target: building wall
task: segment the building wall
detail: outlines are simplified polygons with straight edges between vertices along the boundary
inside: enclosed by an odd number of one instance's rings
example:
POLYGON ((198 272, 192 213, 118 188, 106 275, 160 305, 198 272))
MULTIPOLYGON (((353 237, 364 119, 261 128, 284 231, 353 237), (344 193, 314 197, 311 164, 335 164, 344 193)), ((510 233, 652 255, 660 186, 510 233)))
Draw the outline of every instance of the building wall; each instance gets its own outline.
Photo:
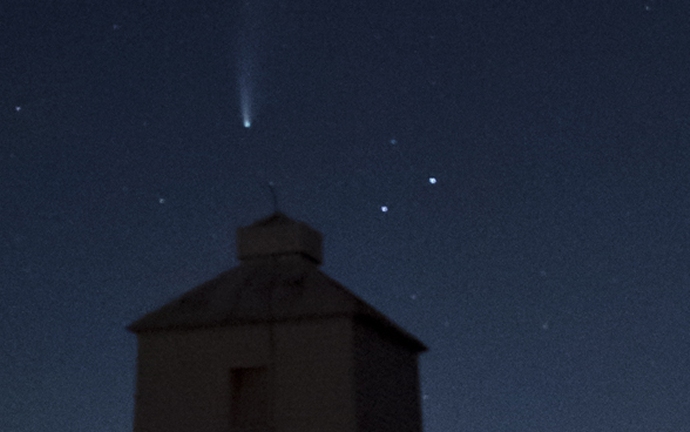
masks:
POLYGON ((357 432, 422 432, 422 427, 417 355, 401 345, 399 342, 386 337, 382 331, 377 331, 365 323, 356 322, 354 326, 354 348, 357 428, 357 432))
POLYGON ((353 371, 352 354, 352 327, 349 317, 323 319, 288 322, 276 328, 276 384, 277 388, 276 413, 276 424, 280 425, 279 432, 355 432, 353 371))
POLYGON ((229 432, 229 373, 232 368, 243 367, 260 367, 268 364, 270 356, 269 325, 252 325, 235 327, 188 331, 144 333, 138 335, 138 351, 137 390, 135 398, 134 432, 196 432, 202 430, 206 432, 229 432))
POLYGON ((273 432, 355 432, 352 342, 352 328, 349 318, 341 318, 282 322, 271 326, 262 324, 189 331, 142 333, 138 335, 139 350, 134 432, 231 432, 231 411, 233 373, 242 368, 267 368, 270 393, 268 405, 272 408, 269 422, 275 426, 273 432))

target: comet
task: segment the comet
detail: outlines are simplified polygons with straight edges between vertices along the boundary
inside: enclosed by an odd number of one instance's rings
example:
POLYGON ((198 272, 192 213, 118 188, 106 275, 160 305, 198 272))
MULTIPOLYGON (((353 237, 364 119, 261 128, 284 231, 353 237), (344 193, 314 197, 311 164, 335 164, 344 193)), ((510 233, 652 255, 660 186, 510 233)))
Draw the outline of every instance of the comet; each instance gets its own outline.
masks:
POLYGON ((252 87, 248 76, 244 77, 241 74, 239 81, 240 103, 240 108, 243 126, 246 128, 250 128, 252 124, 252 87))
POLYGON ((242 23, 238 26, 236 67, 237 77, 237 87, 239 99, 239 105, 242 124, 246 129, 251 127, 257 114, 258 104, 256 90, 259 84, 258 82, 260 69, 259 60, 260 43, 261 13, 259 2, 243 1, 242 15, 242 23))

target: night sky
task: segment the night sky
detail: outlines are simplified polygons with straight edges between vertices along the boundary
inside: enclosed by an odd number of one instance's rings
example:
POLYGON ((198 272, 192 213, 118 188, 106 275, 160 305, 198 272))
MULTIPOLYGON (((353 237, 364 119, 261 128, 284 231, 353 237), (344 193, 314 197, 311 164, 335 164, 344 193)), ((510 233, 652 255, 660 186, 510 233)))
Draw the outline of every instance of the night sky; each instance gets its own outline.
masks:
POLYGON ((6 0, 0 8, 0 432, 132 431, 136 341, 125 325, 235 264, 235 230, 275 211, 268 182, 274 184, 279 210, 324 233, 324 271, 429 345, 420 365, 425 432, 552 431, 690 431, 690 4, 684 0, 561 1, 557 0, 262 0, 246 5, 239 1, 66 1, 6 0), (243 127, 242 105, 251 119, 251 128, 243 127))

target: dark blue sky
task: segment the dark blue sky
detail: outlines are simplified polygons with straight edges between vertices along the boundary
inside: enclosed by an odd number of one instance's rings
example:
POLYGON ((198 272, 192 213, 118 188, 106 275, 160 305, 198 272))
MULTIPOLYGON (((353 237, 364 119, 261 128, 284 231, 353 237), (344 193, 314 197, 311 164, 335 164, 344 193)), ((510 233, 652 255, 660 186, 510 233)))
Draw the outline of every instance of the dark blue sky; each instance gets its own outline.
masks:
POLYGON ((123 327, 148 311, 234 265, 234 230, 274 211, 267 182, 275 182, 281 210, 325 233, 323 270, 419 337, 432 348, 421 360, 425 431, 597 431, 618 432, 687 430, 690 412, 690 5, 680 0, 577 2, 536 0, 260 1, 244 9, 239 1, 100 1, 78 6, 65 2, 8 0, 0 8, 0 430, 23 432, 67 430, 130 431, 133 413, 135 340, 123 327), (254 115, 250 129, 242 128, 237 65, 250 63, 254 115))

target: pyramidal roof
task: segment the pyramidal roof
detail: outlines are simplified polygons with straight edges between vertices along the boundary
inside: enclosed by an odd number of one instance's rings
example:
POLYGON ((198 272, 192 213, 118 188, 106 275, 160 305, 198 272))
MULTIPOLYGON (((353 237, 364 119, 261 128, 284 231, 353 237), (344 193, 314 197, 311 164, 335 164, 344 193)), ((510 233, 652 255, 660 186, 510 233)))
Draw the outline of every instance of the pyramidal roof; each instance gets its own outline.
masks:
POLYGON ((321 262, 321 234, 304 223, 293 220, 279 212, 237 230, 237 245, 240 264, 193 289, 155 311, 148 313, 127 328, 134 333, 186 329, 302 319, 314 319, 338 316, 348 316, 374 327, 417 352, 426 350, 424 344, 337 282, 319 270, 318 266, 321 262))

